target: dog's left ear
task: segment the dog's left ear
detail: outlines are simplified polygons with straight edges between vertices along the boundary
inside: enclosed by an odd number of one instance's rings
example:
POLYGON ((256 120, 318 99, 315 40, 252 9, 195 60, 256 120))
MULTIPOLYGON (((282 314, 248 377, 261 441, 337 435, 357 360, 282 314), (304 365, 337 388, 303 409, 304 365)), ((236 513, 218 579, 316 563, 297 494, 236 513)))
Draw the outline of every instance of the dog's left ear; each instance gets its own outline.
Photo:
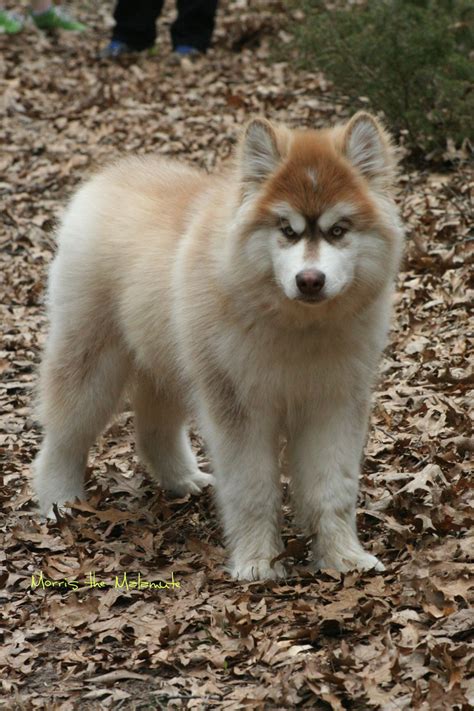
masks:
POLYGON ((343 142, 343 153, 349 161, 367 180, 388 183, 392 182, 397 160, 396 152, 389 136, 375 117, 368 113, 361 111, 354 115, 345 128, 343 142))
POLYGON ((258 188, 270 175, 275 169, 281 159, 278 149, 275 131, 269 121, 261 118, 257 118, 250 121, 245 129, 241 144, 240 159, 240 167, 243 183, 249 193, 258 188))

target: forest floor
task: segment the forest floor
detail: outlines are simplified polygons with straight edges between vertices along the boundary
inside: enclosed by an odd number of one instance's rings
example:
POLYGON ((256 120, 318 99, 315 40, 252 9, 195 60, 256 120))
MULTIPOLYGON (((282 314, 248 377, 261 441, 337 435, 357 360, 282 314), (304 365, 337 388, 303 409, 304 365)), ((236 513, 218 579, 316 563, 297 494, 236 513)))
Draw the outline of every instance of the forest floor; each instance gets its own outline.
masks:
MULTIPOLYGON (((363 542, 386 564, 386 573, 309 573, 305 540, 291 522, 291 504, 285 487, 285 538, 292 574, 286 582, 233 583, 226 573, 222 534, 210 491, 178 501, 169 498, 154 486, 136 457, 131 414, 126 408, 102 436, 89 463, 88 502, 75 505, 73 515, 45 524, 36 514, 29 482, 31 464, 42 438, 31 409, 38 362, 47 331, 44 302, 47 269, 54 251, 54 224, 71 192, 94 168, 122 154, 158 152, 212 170, 227 160, 243 122, 256 112, 293 126, 322 126, 350 115, 350 106, 335 103, 326 78, 271 59, 272 48, 288 40, 282 17, 283 3, 228 0, 221 3, 213 51, 194 62, 173 60, 167 31, 173 7, 161 18, 158 52, 114 62, 96 59, 111 30, 111 3, 91 3, 81 16, 91 28, 86 35, 43 35, 31 25, 20 35, 0 38, 1 131, 0 176, 3 228, 0 234, 1 324, 0 367, 0 498, 0 616, 0 707, 15 709, 122 709, 189 708, 446 710, 472 708, 474 690, 468 688, 473 614, 467 603, 472 592, 472 547, 468 463, 472 448, 468 407, 472 376, 468 369, 468 316, 472 205, 469 198, 473 175, 466 165, 457 169, 403 170, 400 180, 399 200, 407 231, 406 255, 398 281, 393 328, 381 367, 361 483, 358 522, 363 542), (145 581, 174 578, 179 588, 128 590, 123 575, 130 584, 139 573, 145 581), (68 581, 62 589, 47 587, 47 580, 68 581)), ((205 455, 195 438, 197 452, 205 466, 205 455)))

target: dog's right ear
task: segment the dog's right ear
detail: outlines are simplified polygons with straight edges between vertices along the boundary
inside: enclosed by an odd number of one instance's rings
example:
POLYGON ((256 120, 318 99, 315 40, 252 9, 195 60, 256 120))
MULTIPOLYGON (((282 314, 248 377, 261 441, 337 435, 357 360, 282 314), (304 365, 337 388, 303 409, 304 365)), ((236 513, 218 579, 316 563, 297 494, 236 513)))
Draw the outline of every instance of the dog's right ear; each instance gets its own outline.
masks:
POLYGON ((250 121, 246 127, 241 143, 240 158, 240 169, 245 192, 250 193, 257 189, 270 175, 275 169, 281 159, 278 149, 276 135, 272 125, 266 120, 259 117, 250 121))

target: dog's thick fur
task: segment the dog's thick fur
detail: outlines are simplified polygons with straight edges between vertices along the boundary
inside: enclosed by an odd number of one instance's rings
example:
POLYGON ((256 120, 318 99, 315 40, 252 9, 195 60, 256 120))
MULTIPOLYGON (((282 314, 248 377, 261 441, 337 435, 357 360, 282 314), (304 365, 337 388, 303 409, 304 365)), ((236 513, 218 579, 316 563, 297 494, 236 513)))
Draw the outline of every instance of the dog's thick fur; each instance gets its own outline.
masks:
POLYGON ((178 494, 195 493, 214 479, 198 470, 185 430, 190 413, 195 411, 214 466, 217 496, 229 550, 232 576, 244 579, 283 576, 283 565, 271 562, 282 550, 280 527, 279 437, 287 437, 288 467, 298 520, 313 540, 314 565, 339 569, 383 569, 381 562, 362 548, 357 536, 355 511, 362 450, 366 437, 372 381, 386 339, 393 285, 401 251, 402 231, 392 195, 395 153, 387 133, 371 115, 361 112, 345 125, 326 130, 293 131, 256 118, 244 130, 233 166, 219 178, 157 157, 125 159, 100 173, 78 191, 66 212, 59 231, 59 248, 50 273, 49 306, 51 328, 41 370, 39 411, 46 435, 35 465, 35 488, 44 514, 53 506, 84 497, 83 479, 89 448, 112 416, 126 385, 132 386, 139 451, 161 486, 178 494), (307 294, 299 291, 297 274, 305 278, 325 280, 307 294))

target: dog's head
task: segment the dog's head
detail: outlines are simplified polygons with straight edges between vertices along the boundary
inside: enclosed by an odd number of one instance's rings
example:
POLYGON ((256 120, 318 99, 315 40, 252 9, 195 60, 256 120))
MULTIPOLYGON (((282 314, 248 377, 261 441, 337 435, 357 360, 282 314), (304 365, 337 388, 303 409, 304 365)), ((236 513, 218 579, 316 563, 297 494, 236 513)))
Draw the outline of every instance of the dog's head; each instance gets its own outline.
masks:
POLYGON ((309 130, 295 131, 275 126, 263 119, 254 119, 245 128, 238 156, 242 200, 237 219, 244 253, 260 276, 271 276, 273 287, 284 302, 310 309, 322 309, 330 303, 366 301, 392 279, 398 263, 402 233, 392 195, 392 185, 396 161, 395 152, 389 137, 376 119, 366 112, 357 113, 346 125, 326 130, 309 130))

